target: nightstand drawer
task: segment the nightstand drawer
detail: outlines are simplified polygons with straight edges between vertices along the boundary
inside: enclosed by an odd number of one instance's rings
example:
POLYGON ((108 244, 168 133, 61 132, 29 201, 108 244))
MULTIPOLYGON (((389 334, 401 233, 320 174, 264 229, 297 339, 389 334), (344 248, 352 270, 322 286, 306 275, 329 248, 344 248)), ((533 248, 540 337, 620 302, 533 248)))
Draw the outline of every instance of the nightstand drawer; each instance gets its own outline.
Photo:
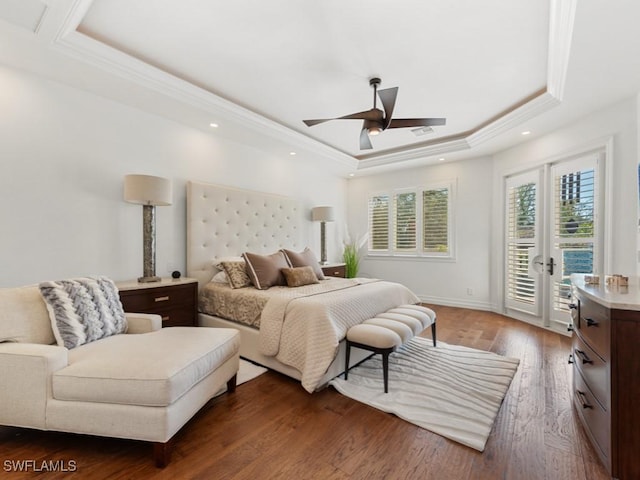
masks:
POLYGON ((181 285, 179 286, 173 286, 153 288, 141 290, 125 291, 121 292, 121 299, 126 311, 135 312, 147 312, 156 311, 171 306, 187 304, 193 304, 194 300, 194 295, 192 285, 181 285))
POLYGON ((126 312, 156 314, 160 315, 163 320, 163 327, 170 326, 197 326, 197 295, 198 283, 193 279, 186 278, 177 280, 169 279, 164 279, 160 282, 152 284, 139 284, 135 282, 122 282, 119 286, 120 299, 126 312))
POLYGON ((162 320, 162 327, 179 326, 191 326, 193 323, 193 311, 191 307, 187 306, 177 308, 173 308, 166 310, 159 310, 155 313, 161 316, 162 320))
POLYGON ((324 266, 321 267, 324 275, 327 276, 345 278, 346 276, 346 267, 343 263, 342 265, 324 266))

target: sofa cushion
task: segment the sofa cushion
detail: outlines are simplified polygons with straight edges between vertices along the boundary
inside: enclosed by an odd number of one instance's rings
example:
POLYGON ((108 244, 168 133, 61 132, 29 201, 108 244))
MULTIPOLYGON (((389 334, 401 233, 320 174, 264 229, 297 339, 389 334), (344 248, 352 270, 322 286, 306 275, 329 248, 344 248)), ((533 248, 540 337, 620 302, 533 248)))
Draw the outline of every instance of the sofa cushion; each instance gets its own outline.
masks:
POLYGON ((54 373, 52 382, 54 399, 62 400, 153 406, 166 406, 173 403, 239 351, 240 339, 238 330, 221 328, 172 327, 149 333, 116 335, 69 350, 69 366, 54 373))
POLYGON ((45 303, 36 284, 31 286, 0 289, 0 342, 13 342, 47 344, 55 343, 55 339, 52 331, 51 324, 45 303))
POLYGON ((126 332, 127 325, 121 301, 118 294, 118 290, 113 281, 105 277, 98 276, 91 278, 82 278, 56 281, 44 282, 39 285, 41 294, 46 302, 51 319, 52 329, 58 344, 69 349, 109 336, 126 332))

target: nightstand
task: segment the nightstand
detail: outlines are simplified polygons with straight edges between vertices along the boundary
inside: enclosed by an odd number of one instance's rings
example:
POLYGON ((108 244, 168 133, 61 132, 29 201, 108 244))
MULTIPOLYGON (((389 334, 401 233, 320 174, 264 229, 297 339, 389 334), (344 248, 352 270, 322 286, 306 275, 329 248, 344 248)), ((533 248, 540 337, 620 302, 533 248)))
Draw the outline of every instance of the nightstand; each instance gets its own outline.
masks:
POLYGON ((169 278, 163 278, 160 282, 140 283, 136 281, 116 282, 120 294, 120 298, 125 312, 136 313, 147 313, 158 314, 162 316, 163 327, 174 326, 197 326, 197 300, 198 284, 196 279, 186 278, 175 279, 169 278))
POLYGON ((334 277, 346 278, 346 264, 342 263, 332 263, 334 264, 320 265, 324 275, 334 277))

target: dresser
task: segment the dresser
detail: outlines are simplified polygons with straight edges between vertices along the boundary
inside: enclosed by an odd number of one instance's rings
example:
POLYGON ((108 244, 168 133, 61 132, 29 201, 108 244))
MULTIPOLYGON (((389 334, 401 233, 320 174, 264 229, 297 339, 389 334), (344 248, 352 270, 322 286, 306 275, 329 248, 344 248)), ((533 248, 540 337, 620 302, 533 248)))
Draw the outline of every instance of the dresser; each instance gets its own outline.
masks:
POLYGON ((186 278, 175 279, 169 278, 163 278, 160 282, 140 283, 136 281, 116 282, 120 293, 120 298, 125 312, 159 314, 162 318, 162 327, 177 326, 197 326, 197 298, 198 284, 196 279, 186 278))
POLYGON ((574 333, 569 362, 573 364, 573 396, 575 408, 595 449, 612 477, 622 480, 640 479, 640 287, 635 279, 626 287, 584 284, 584 275, 571 275, 573 300, 570 306, 574 333))

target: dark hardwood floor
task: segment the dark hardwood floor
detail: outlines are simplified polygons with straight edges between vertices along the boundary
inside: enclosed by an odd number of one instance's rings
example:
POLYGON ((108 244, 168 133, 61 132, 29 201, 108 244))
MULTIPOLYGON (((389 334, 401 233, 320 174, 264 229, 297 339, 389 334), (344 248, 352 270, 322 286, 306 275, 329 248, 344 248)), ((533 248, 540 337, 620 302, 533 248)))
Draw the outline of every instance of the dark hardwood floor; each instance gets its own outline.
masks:
POLYGON ((311 395, 306 393, 297 382, 277 373, 269 372, 248 383, 239 386, 234 394, 226 394, 214 399, 177 434, 171 463, 162 471, 153 466, 151 445, 140 442, 18 429, 4 429, 0 435, 0 475, 9 479, 35 478, 130 479, 136 478, 175 479, 423 479, 596 480, 609 478, 588 441, 572 409, 570 393, 569 338, 492 313, 445 307, 434 307, 438 314, 438 339, 447 343, 463 345, 519 358, 521 363, 503 403, 484 452, 477 452, 338 394, 332 387, 311 395), (75 461, 77 472, 45 473, 6 473, 7 460, 59 461, 75 461))

